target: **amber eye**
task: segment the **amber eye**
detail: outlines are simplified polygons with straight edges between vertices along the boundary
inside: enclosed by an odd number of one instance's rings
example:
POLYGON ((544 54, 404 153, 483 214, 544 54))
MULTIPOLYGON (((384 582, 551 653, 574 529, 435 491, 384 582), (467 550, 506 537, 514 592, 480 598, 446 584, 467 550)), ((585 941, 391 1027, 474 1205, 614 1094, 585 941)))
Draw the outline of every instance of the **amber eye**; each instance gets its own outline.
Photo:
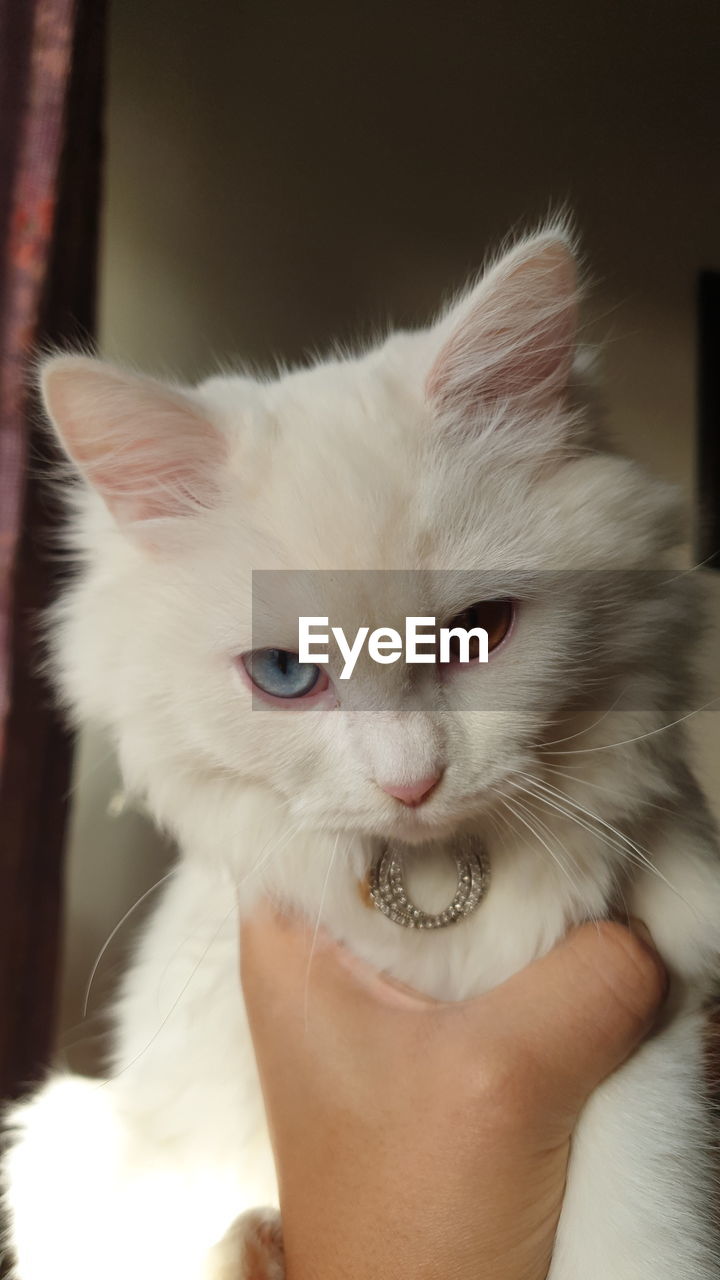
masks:
MULTIPOLYGON (((488 654, 497 648, 509 632, 514 616, 514 605, 512 600, 503 599, 479 602, 469 607, 453 617, 446 625, 449 629, 459 628, 470 631, 474 628, 481 628, 486 631, 488 640, 488 654)), ((457 662, 461 660, 459 637, 450 637, 450 662, 457 662)), ((469 661, 477 661, 479 646, 477 638, 471 638, 469 649, 469 661)))

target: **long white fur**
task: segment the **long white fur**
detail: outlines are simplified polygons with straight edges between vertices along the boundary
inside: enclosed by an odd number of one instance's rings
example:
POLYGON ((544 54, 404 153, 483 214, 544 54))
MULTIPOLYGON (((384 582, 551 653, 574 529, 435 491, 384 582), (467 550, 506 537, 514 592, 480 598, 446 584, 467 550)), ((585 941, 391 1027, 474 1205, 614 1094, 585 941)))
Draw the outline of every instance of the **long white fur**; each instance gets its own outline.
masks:
MULTIPOLYGON (((428 330, 397 334, 361 356, 333 359, 264 383, 248 377, 218 377, 187 394, 72 356, 50 361, 43 374, 47 411, 86 482, 74 499, 71 536, 83 568, 53 614, 52 640, 57 681, 76 720, 101 722, 114 736, 126 781, 180 843, 180 863, 139 943, 113 1011, 115 1029, 106 1082, 57 1076, 13 1114, 5 1175, 18 1280, 217 1280, 242 1274, 242 1232, 230 1229, 238 1214, 274 1196, 273 1172, 256 1073, 237 983, 237 921, 263 893, 299 908, 373 963, 440 997, 454 999, 492 987, 554 944, 570 924, 622 907, 646 919, 676 980, 666 1027, 593 1096, 577 1132, 551 1280, 707 1280, 720 1274, 712 1213, 712 1140, 702 1078, 702 1008, 718 977, 720 886, 715 833, 687 764, 682 725, 666 728, 691 683, 691 618, 699 608, 687 580, 674 575, 642 599, 618 573, 616 595, 599 608, 591 571, 659 569, 677 536, 675 497, 633 464, 605 451, 576 346, 577 285, 571 237, 557 225, 517 244, 428 330), (497 661, 448 684, 433 710, 407 708, 400 671, 362 665, 336 711, 257 711, 236 671, 236 657, 252 645, 250 573, 256 569, 458 569, 497 583, 513 571, 527 575, 528 594, 514 634, 497 661), (358 891, 373 837, 448 841, 467 828, 484 834, 492 861, 492 890, 474 918, 437 935, 413 935, 366 908, 358 891), (380 790, 378 780, 410 781, 438 767, 446 772, 431 801, 411 812, 380 790), (559 601, 542 594, 548 570, 577 570, 578 593, 559 601), (570 715, 567 698, 604 674, 609 682, 596 706, 570 715), (640 711, 611 710, 627 679, 635 681, 640 711), (368 710, 379 680, 382 710, 368 710)), ((341 573, 328 578, 322 610, 352 634, 358 624, 400 626, 418 602, 377 575, 377 596, 359 600, 341 573)), ((291 612, 276 645, 293 648, 291 612)), ((438 573, 437 614, 449 605, 438 573)), ((434 870, 417 889, 432 898, 434 870)))

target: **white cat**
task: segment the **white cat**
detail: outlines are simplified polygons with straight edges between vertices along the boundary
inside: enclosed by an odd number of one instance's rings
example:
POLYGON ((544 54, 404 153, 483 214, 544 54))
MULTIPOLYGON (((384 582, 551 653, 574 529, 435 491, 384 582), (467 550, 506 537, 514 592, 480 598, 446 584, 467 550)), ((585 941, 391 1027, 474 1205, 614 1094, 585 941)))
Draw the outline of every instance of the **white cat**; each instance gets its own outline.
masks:
MULTIPOLYGON (((84 357, 60 356, 43 365, 42 384, 48 414, 83 478, 71 528, 83 566, 54 616, 54 652, 60 684, 77 720, 101 722, 114 737, 127 784, 179 841, 182 856, 121 987, 106 1083, 59 1075, 11 1116, 12 1144, 5 1167, 19 1280, 241 1280, 262 1252, 268 1277, 282 1274, 270 1215, 235 1219, 275 1195, 271 1157, 237 975, 237 920, 262 894, 295 905, 370 962, 441 998, 463 998, 497 984, 555 943, 571 923, 625 909, 646 920, 675 980, 666 1024, 594 1095, 577 1128, 551 1280, 707 1280, 720 1274, 712 1214, 712 1134, 703 1085, 703 1007, 717 980, 720 948, 720 880, 715 833, 687 763, 680 719, 698 610, 690 577, 661 570, 676 536, 675 499, 668 489, 602 446, 586 360, 576 352, 577 276, 571 236, 557 224, 516 244, 430 329, 395 334, 374 349, 265 380, 215 377, 195 390, 173 388, 84 357), (312 570, 315 612, 355 633, 358 625, 403 627, 407 615, 496 617, 488 665, 379 666, 363 655, 346 685, 335 667, 297 667, 297 612, 262 614, 265 652, 254 666, 241 658, 259 645, 252 617, 251 572, 259 569, 312 570), (470 917, 435 933, 404 929, 375 910, 361 891, 379 841, 449 846, 461 831, 482 838, 492 870, 488 894, 470 917), (337 571, 435 570, 365 577, 337 571), (548 589, 558 571, 566 590, 548 589)), ((414 894, 437 892, 436 855, 429 853, 414 894)))

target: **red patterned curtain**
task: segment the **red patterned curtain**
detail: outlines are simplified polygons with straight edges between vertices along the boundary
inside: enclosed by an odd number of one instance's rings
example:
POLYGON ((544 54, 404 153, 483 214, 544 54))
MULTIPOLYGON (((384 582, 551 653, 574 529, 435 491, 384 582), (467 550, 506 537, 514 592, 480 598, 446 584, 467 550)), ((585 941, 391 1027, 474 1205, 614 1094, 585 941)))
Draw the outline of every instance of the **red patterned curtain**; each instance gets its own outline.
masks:
POLYGON ((86 341, 93 332, 100 164, 104 0, 0 0, 0 1097, 15 1096, 39 1076, 52 1044, 61 901, 63 836, 69 774, 70 742, 52 707, 52 696, 37 672, 40 664, 39 619, 57 587, 58 564, 52 541, 59 516, 43 477, 51 460, 50 445, 40 426, 30 378, 34 351, 51 343, 86 341))

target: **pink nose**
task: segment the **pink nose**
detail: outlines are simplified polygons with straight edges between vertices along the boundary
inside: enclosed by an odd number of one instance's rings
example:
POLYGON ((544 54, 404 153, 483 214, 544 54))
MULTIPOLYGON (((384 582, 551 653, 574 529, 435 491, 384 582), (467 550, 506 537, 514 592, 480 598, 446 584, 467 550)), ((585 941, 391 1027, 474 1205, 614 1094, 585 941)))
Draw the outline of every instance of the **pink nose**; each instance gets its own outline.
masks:
POLYGON ((407 806, 415 807, 424 802, 440 780, 442 773, 439 771, 406 784, 379 783, 381 789, 407 806))

